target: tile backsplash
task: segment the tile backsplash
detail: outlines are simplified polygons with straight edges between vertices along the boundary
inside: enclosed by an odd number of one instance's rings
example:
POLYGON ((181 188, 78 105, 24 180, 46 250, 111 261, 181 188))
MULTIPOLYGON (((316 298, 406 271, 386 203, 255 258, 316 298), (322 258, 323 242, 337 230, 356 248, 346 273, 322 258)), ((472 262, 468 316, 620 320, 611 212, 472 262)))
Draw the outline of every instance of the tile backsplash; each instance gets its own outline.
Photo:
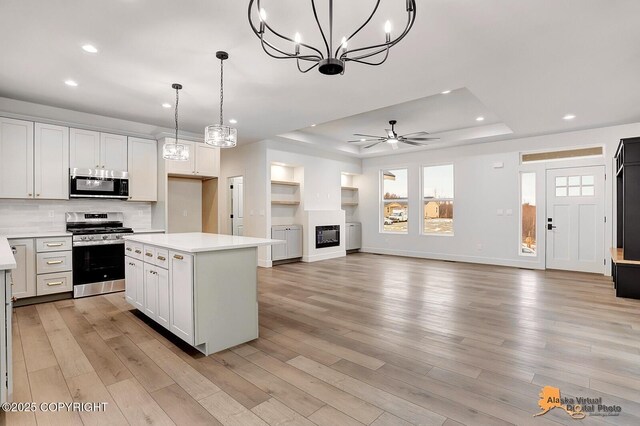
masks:
POLYGON ((97 211, 106 212, 122 212, 124 216, 124 226, 142 229, 151 227, 151 202, 134 202, 114 200, 82 199, 75 200, 0 200, 0 235, 24 232, 58 231, 65 230, 65 212, 97 211))

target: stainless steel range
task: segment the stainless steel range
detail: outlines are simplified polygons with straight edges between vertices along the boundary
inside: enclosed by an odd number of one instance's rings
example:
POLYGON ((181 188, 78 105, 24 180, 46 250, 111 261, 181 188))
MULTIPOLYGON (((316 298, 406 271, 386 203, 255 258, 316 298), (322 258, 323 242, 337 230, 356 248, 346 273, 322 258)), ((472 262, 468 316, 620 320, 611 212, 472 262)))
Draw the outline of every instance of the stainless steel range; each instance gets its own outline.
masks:
POLYGON ((118 212, 74 212, 66 214, 66 230, 72 233, 73 280, 74 298, 125 290, 124 243, 123 236, 133 233, 132 229, 123 226, 123 214, 118 212))

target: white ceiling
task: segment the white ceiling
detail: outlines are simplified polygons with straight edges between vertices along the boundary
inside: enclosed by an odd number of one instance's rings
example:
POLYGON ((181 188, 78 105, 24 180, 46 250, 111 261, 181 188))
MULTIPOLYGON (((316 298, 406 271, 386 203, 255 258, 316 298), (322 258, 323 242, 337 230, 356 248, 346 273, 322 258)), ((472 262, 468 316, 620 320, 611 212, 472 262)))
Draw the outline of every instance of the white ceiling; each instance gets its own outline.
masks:
MULTIPOLYGON (((391 53, 388 62, 378 67, 350 64, 344 76, 323 76, 316 72, 301 75, 291 61, 271 59, 262 51, 247 22, 247 1, 181 0, 111 0, 107 1, 67 0, 1 0, 0 5, 0 34, 2 58, 0 65, 0 96, 18 99, 167 127, 173 126, 173 111, 161 107, 162 102, 173 102, 172 82, 181 82, 181 128, 199 133, 206 125, 217 122, 219 73, 215 50, 227 50, 231 57, 225 65, 225 117, 237 119, 241 144, 283 134, 321 136, 343 151, 353 150, 342 141, 345 135, 382 131, 390 118, 398 119, 400 134, 418 130, 439 131, 462 127, 468 118, 470 127, 477 126, 474 116, 467 117, 462 109, 453 123, 434 122, 434 114, 414 113, 426 119, 422 122, 407 115, 383 118, 374 111, 425 98, 432 103, 441 91, 454 88, 475 97, 491 118, 482 125, 497 124, 517 137, 640 121, 640 24, 640 0, 419 0, 415 29, 391 53), (81 51, 82 44, 94 43, 101 51, 94 55, 81 51), (72 89, 62 83, 70 77, 80 84, 72 89), (574 121, 561 120, 566 113, 577 114, 574 121), (312 132, 308 128, 311 123, 319 123, 312 132)), ((306 42, 315 42, 308 2, 263 0, 270 22, 290 36, 299 30, 306 42)), ((364 16, 375 0, 347 0, 336 3, 336 35, 342 35, 364 16)), ((362 38, 366 42, 381 37, 383 23, 388 16, 398 28, 404 15, 396 9, 405 2, 382 0, 384 7, 362 38)), ((317 0, 320 12, 326 8, 326 0, 317 0)))

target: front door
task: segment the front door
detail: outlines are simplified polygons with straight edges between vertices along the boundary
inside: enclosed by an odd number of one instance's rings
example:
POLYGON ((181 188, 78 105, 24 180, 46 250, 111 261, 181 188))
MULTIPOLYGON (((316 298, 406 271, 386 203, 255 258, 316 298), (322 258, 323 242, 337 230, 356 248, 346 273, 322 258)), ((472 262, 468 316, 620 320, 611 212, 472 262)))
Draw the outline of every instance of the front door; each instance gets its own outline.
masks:
POLYGON ((604 209, 605 174, 604 166, 590 166, 547 170, 546 211, 546 268, 597 273, 604 273, 604 224, 605 220, 604 209))

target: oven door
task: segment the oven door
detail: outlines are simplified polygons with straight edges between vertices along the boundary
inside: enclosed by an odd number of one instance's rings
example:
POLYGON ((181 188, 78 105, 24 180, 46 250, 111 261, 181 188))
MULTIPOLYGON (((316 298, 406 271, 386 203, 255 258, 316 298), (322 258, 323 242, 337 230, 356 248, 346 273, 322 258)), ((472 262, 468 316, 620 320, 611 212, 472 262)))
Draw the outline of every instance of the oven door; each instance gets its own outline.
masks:
POLYGON ((74 246, 72 250, 73 262, 73 282, 74 286, 93 283, 97 283, 110 281, 123 280, 125 276, 124 247, 124 241, 123 243, 98 245, 78 246, 74 246))
POLYGON ((96 171, 72 169, 70 173, 70 197, 77 198, 104 198, 127 199, 129 195, 128 180, 128 172, 119 172, 96 170, 96 171))

